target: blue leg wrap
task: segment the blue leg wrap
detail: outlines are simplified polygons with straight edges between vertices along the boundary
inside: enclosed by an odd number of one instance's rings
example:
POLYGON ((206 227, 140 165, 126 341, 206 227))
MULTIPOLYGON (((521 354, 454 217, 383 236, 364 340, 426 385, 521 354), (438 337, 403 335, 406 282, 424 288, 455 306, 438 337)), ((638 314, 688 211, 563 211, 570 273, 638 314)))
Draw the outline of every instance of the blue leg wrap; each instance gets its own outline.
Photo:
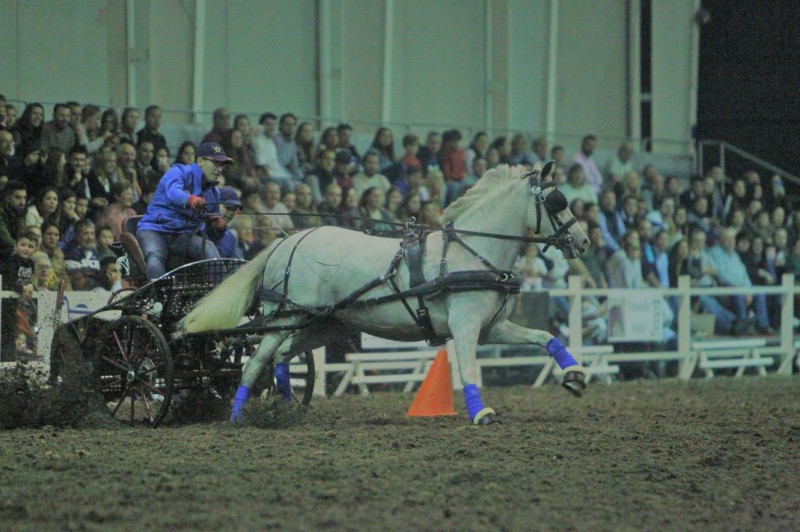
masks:
POLYGON ((464 387, 463 390, 466 407, 470 420, 474 420, 475 416, 484 408, 478 387, 474 384, 469 384, 464 387))
POLYGON ((283 398, 285 402, 291 402, 291 390, 290 379, 289 364, 286 362, 281 362, 276 364, 275 365, 275 374, 277 385, 277 390, 283 398))
POLYGON ((558 338, 555 337, 547 342, 546 347, 548 353, 558 364, 561 369, 572 366, 578 365, 577 361, 572 356, 558 338))
POLYGON ((234 402, 230 418, 230 422, 235 422, 240 420, 242 416, 242 409, 250 394, 251 387, 243 385, 240 385, 237 390, 234 398, 234 402))

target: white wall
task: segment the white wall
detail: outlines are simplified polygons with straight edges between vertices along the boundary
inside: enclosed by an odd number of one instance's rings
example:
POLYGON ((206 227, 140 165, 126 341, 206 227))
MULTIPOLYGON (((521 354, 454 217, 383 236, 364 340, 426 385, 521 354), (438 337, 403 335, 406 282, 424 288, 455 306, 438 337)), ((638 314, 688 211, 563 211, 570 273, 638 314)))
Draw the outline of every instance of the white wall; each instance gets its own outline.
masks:
MULTIPOLYGON (((481 0, 206 0, 201 104, 204 124, 215 107, 226 106, 233 112, 293 111, 303 119, 326 112, 333 122, 343 119, 355 124, 358 132, 369 135, 380 121, 389 120, 399 138, 409 123, 419 135, 434 127, 469 126, 465 133, 487 128, 495 134, 518 129, 535 135, 547 130, 548 97, 556 99, 553 111, 556 139, 577 148, 577 138, 590 131, 607 140, 602 147, 614 150, 617 140, 628 136, 626 1, 615 0, 481 0), (548 54, 551 43, 557 46, 554 95, 547 93, 548 54), (557 34, 551 42, 549 19, 555 5, 558 17, 557 34), (385 34, 387 19, 394 39, 387 55, 385 34)), ((0 0, 0 35, 1 92, 11 99, 52 102, 66 99, 125 106, 129 91, 140 109, 151 103, 186 112, 165 114, 165 121, 192 120, 195 25, 195 0, 134 0, 135 50, 131 52, 133 78, 127 78, 125 0, 0 0)), ((687 141, 691 124, 687 82, 690 77, 690 37, 693 0, 655 0, 654 5, 654 136, 687 141)))

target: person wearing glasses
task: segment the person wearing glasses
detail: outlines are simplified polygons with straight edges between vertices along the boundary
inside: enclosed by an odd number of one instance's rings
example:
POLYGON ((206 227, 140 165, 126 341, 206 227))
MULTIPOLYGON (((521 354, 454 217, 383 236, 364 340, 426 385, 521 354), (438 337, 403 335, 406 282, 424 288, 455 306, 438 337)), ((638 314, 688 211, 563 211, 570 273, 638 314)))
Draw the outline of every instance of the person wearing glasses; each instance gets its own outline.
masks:
POLYGON ((227 223, 220 213, 220 194, 217 185, 224 166, 232 162, 218 143, 202 143, 196 150, 195 162, 189 165, 173 164, 160 180, 146 212, 138 224, 136 236, 140 243, 145 259, 147 280, 154 280, 165 274, 168 256, 183 257, 185 261, 220 258, 220 254, 213 242, 214 235, 225 232, 227 223), (200 234, 206 224, 209 239, 200 234))

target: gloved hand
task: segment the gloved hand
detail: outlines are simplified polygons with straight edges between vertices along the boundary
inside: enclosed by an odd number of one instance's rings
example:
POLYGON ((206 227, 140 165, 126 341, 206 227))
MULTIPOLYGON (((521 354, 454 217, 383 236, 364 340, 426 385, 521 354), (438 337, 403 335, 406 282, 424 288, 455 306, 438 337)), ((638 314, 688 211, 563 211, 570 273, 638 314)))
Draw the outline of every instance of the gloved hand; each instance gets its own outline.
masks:
POLYGON ((215 230, 221 232, 225 230, 227 226, 226 220, 222 216, 214 214, 210 216, 208 220, 209 226, 215 230))
POLYGON ((196 212, 201 212, 204 208, 206 203, 204 198, 199 196, 194 195, 190 195, 190 196, 187 202, 188 207, 196 212))

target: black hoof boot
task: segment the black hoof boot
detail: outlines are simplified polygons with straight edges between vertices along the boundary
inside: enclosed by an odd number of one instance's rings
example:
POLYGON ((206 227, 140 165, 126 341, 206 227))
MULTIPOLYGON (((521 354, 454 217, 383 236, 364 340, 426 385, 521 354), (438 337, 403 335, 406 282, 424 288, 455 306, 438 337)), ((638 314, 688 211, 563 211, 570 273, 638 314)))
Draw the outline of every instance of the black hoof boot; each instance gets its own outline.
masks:
POLYGON ((488 414, 478 419, 477 424, 482 426, 489 425, 495 423, 500 423, 501 421, 496 414, 488 414))
POLYGON ((578 397, 582 397, 583 393, 586 388, 585 375, 579 371, 570 371, 565 374, 562 386, 575 396, 578 397))

